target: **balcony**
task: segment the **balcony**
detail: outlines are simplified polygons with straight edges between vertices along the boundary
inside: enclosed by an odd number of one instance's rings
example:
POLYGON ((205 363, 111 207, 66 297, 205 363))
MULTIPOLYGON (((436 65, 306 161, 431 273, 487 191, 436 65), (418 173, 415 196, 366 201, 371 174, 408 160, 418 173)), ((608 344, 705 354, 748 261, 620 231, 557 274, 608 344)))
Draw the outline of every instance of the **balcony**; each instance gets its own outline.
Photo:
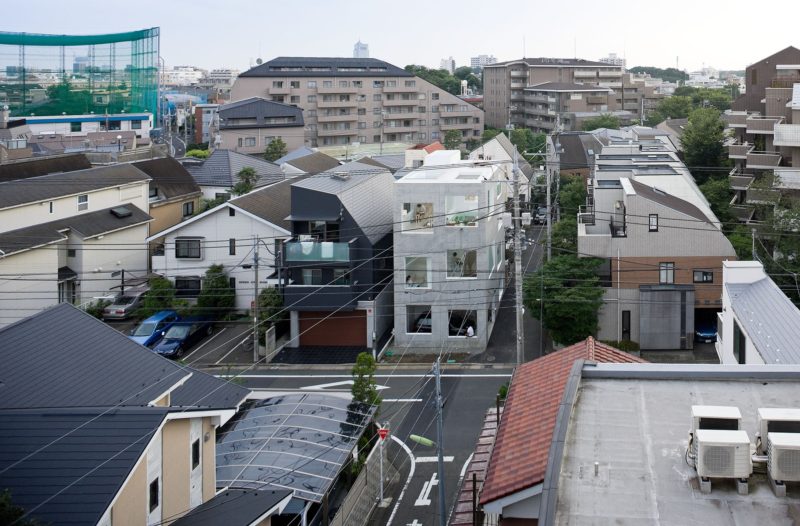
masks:
POLYGON ((513 82, 513 80, 510 84, 510 88, 515 89, 522 89, 526 87, 526 83, 524 82, 513 82))
POLYGON ((777 76, 772 79, 771 84, 771 88, 793 88, 794 84, 800 83, 800 76, 795 75, 785 76, 777 76))
POLYGON ((386 125, 383 128, 383 132, 386 134, 415 132, 419 131, 420 126, 417 126, 416 124, 412 124, 407 126, 401 125, 392 126, 386 125))
POLYGON ((360 88, 350 86, 346 87, 332 87, 317 87, 317 94, 353 94, 358 92, 360 88))
POLYGON ((286 95, 290 94, 291 90, 288 86, 280 87, 272 87, 268 89, 269 96, 270 95, 286 95))
POLYGON ((754 145, 747 143, 742 144, 733 144, 729 145, 728 150, 728 154, 729 158, 734 159, 746 159, 748 154, 754 149, 754 145))
POLYGON ((598 78, 598 71, 594 70, 582 70, 578 69, 574 71, 574 79, 594 79, 598 78))
POLYGON ((419 90, 419 88, 415 86, 410 87, 402 85, 396 86, 384 86, 383 91, 385 93, 417 93, 419 90))
POLYGON ((747 223, 752 220, 752 218, 755 212, 755 206, 737 205, 732 205, 729 209, 731 214, 739 221, 742 222, 747 223))
POLYGON ((770 117, 754 116, 752 115, 747 117, 746 122, 746 130, 748 134, 773 134, 775 125, 783 122, 784 117, 770 117))
POLYGON ((729 177, 730 187, 734 190, 747 190, 754 179, 754 176, 734 175, 729 177))
POLYGON ((770 189, 766 189, 752 188, 747 191, 746 204, 755 205, 759 204, 764 205, 777 205, 781 196, 780 190, 770 189))
POLYGON ((773 146, 800 147, 800 124, 776 124, 774 128, 774 133, 773 146))
POLYGON ((318 123, 328 122, 353 121, 358 121, 359 117, 354 111, 349 114, 339 115, 326 115, 318 113, 317 118, 318 123))
POLYGON ((556 98, 554 97, 543 95, 526 94, 524 98, 526 102, 547 104, 556 102, 556 98))
POLYGON ((327 137, 336 136, 357 136, 359 131, 356 127, 348 129, 333 129, 325 130, 321 128, 318 128, 317 132, 319 136, 329 136, 327 137))
POLYGON ((440 121, 439 128, 442 130, 455 130, 472 129, 475 125, 470 122, 464 123, 454 123, 446 124, 440 121))
POLYGON ((463 111, 458 110, 448 111, 443 110, 440 106, 440 114, 441 118, 458 117, 471 117, 475 116, 475 111, 469 111, 471 110, 463 111))
POLYGON ((587 104, 607 104, 608 102, 608 97, 606 96, 590 95, 586 97, 586 100, 587 104))
POLYGON ((291 267, 298 263, 302 264, 309 263, 349 263, 351 260, 351 254, 355 239, 348 242, 324 242, 292 240, 294 241, 287 241, 284 245, 284 266, 291 267))
POLYGON ((410 99, 406 100, 397 98, 391 100, 387 99, 384 99, 383 104, 384 107, 399 106, 405 106, 414 105, 412 106, 424 105, 425 101, 421 101, 416 99, 410 99))
POLYGON ((746 155, 746 167, 750 169, 759 169, 770 170, 780 166, 781 155, 777 153, 772 153, 758 152, 760 153, 751 152, 746 155))
POLYGON ((527 72, 523 70, 513 70, 509 73, 512 78, 527 77, 527 72))
POLYGON ((735 128, 747 128, 747 120, 748 114, 744 111, 729 111, 731 110, 725 112, 722 116, 723 120, 727 123, 728 127, 735 128))
POLYGON ((347 101, 342 101, 338 100, 334 101, 325 101, 318 97, 317 102, 317 108, 354 108, 358 106, 358 102, 354 99, 347 101))

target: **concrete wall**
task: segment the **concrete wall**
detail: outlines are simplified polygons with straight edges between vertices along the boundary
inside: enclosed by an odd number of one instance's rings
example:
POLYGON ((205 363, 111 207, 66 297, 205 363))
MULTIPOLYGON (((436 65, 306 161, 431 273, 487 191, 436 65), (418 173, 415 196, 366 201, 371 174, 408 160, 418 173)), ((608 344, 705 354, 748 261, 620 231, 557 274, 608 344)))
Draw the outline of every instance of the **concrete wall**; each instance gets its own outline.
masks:
POLYGON ((220 134, 222 141, 218 148, 231 150, 246 154, 255 154, 262 155, 273 138, 281 138, 287 146, 287 151, 292 151, 304 145, 304 138, 305 134, 303 126, 293 126, 291 127, 253 128, 249 129, 238 128, 234 129, 221 129, 220 134), (255 139, 255 146, 246 146, 244 140, 248 138, 255 139), (238 144, 241 138, 242 144, 238 144))
POLYGON ((149 227, 149 235, 153 235, 159 232, 176 225, 191 216, 183 216, 183 204, 189 202, 193 202, 195 212, 199 209, 200 198, 198 196, 192 198, 176 201, 164 203, 154 203, 150 208, 149 214, 154 218, 149 227))
POLYGON ((56 304, 58 300, 57 274, 59 254, 58 244, 46 246, 36 250, 21 253, 0 258, 0 327, 4 326, 36 313, 45 308, 56 304), (36 279, 29 279, 31 274, 35 274, 36 279))

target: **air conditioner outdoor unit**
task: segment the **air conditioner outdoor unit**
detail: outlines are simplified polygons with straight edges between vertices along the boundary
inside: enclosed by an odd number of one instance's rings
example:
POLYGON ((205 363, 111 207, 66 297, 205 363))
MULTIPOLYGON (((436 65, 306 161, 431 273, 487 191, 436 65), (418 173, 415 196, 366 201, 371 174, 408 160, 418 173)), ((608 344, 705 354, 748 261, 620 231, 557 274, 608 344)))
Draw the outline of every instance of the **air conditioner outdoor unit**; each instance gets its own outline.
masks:
POLYGON ((800 409, 796 408, 758 408, 758 435, 756 436, 757 454, 765 454, 768 446, 766 440, 767 434, 778 433, 800 433, 800 409))
POLYGON ((691 408, 692 417, 690 433, 691 447, 690 458, 697 459, 697 431, 701 429, 726 430, 739 430, 741 427, 741 414, 738 407, 730 406, 721 406, 693 405, 691 408))
POLYGON ((787 482, 795 482, 800 481, 800 434, 796 433, 780 433, 770 432, 767 436, 768 472, 771 479, 776 481, 787 482))
POLYGON ((753 472, 750 448, 750 441, 746 431, 742 430, 732 431, 725 430, 699 429, 696 433, 697 448, 698 454, 696 464, 697 473, 702 479, 718 478, 747 479, 753 472))

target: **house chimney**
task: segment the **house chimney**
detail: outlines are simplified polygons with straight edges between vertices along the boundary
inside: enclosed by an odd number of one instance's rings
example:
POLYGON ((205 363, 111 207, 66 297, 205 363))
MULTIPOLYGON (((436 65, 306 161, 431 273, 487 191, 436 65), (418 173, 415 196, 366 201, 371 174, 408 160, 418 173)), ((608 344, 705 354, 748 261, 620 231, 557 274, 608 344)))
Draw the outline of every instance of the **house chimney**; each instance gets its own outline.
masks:
POLYGON ((0 129, 4 129, 8 128, 8 123, 10 114, 9 107, 5 104, 0 112, 0 129))

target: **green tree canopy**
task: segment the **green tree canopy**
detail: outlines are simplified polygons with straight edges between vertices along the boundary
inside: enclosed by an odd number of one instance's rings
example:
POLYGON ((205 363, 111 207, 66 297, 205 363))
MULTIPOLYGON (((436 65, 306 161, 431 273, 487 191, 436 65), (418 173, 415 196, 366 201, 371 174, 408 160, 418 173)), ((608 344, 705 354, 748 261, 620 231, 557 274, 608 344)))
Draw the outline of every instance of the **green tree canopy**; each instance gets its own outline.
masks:
POLYGON ((279 137, 270 142, 267 146, 264 153, 264 158, 268 161, 273 162, 282 157, 286 155, 288 151, 286 143, 279 137))
POLYGON ((283 300, 279 290, 273 287, 265 287, 260 292, 258 297, 259 319, 265 321, 259 325, 259 339, 262 344, 265 342, 265 334, 267 329, 278 321, 283 305, 283 300))
POLYGON ((583 131, 590 131, 601 128, 615 129, 619 129, 620 125, 619 119, 615 116, 611 114, 604 114, 596 117, 588 119, 583 122, 583 131))
POLYGON ((577 251, 577 236, 578 228, 576 215, 573 214, 565 216, 559 221, 554 224, 552 228, 551 241, 551 245, 555 254, 575 254, 577 251))
POLYGON ((686 163, 698 184, 702 184, 717 168, 724 166, 723 145, 723 137, 725 124, 721 118, 720 113, 716 108, 703 108, 694 110, 689 116, 688 123, 685 127, 681 138, 681 142, 686 163))
POLYGON ((190 149, 185 152, 185 157, 192 157, 202 159, 208 158, 210 154, 209 150, 190 149))
POLYGON ((431 69, 424 66, 414 65, 407 65, 404 69, 409 72, 452 94, 456 95, 460 94, 460 79, 449 73, 445 70, 439 69, 431 69))
POLYGON ((162 310, 174 309, 175 303, 176 291, 174 286, 170 280, 159 276, 148 279, 149 290, 143 297, 137 316, 148 317, 162 310))
POLYGON ((258 180, 258 176, 255 170, 251 167, 244 167, 237 174, 238 181, 231 190, 231 193, 235 195, 242 195, 248 193, 254 189, 255 185, 258 180))
POLYGON ((688 80, 689 75, 685 72, 675 68, 668 68, 664 69, 655 67, 645 66, 638 66, 628 69, 629 73, 641 74, 648 74, 655 78, 660 78, 667 82, 682 82, 688 80))
POLYGON ((463 66, 458 68, 454 71, 453 76, 461 80, 467 80, 469 86, 479 89, 482 89, 482 79, 475 75, 471 67, 467 66, 463 66))
POLYGON ((374 359, 370 353, 366 352, 362 352, 357 357, 356 363, 352 370, 353 384, 351 391, 354 401, 377 406, 381 403, 381 399, 378 393, 377 386, 375 379, 376 364, 374 359))
POLYGON ((11 494, 7 488, 0 493, 0 524, 6 525, 25 526, 39 526, 41 523, 37 520, 33 519, 23 518, 25 514, 25 510, 21 507, 14 504, 11 499, 11 494))
POLYGON ((497 136, 504 131, 496 128, 485 128, 482 134, 481 139, 483 143, 487 142, 497 136))
POLYGON ((717 217, 724 225, 736 221, 732 215, 730 209, 730 202, 733 196, 733 192, 731 189, 729 179, 727 175, 717 175, 708 178, 699 188, 703 193, 709 203, 712 210, 717 217))
POLYGON ((534 274, 526 276, 523 286, 523 297, 525 306, 534 318, 540 319, 540 308, 543 315, 541 320, 553 339, 559 343, 567 345, 578 342, 595 333, 598 327, 598 312, 602 304, 603 291, 595 271, 601 260, 590 258, 579 258, 568 255, 555 257, 545 264, 534 274))
POLYGON ((210 266, 206 272, 202 284, 202 289, 197 299, 196 312, 200 315, 206 316, 215 320, 221 320, 235 307, 235 290, 231 287, 229 279, 222 264, 216 264, 210 266))
POLYGON ((586 184, 581 177, 562 177, 559 198, 560 205, 564 216, 568 216, 577 214, 579 207, 586 204, 587 193, 586 184))
POLYGON ((462 133, 458 130, 450 130, 445 133, 443 143, 444 147, 449 150, 459 150, 462 140, 462 133))

